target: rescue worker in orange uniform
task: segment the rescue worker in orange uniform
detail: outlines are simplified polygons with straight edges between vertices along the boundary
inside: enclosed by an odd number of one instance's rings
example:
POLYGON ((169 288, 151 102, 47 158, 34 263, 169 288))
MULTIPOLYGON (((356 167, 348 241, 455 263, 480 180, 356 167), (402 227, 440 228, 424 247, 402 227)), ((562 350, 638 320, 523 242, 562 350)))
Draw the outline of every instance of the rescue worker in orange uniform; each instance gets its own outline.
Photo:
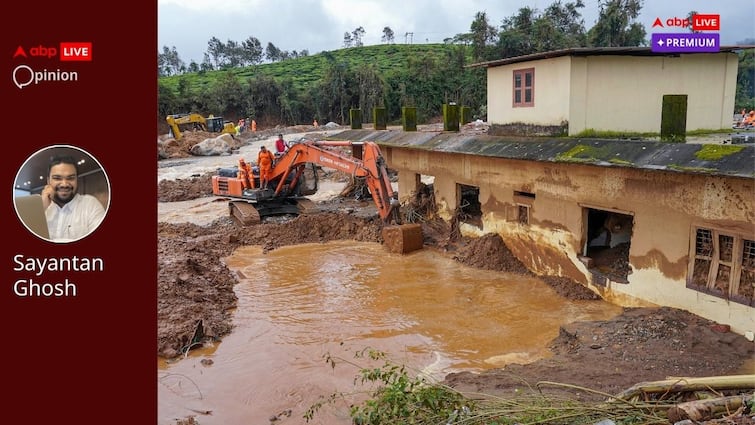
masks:
POLYGON ((751 110, 747 116, 743 121, 745 126, 755 126, 755 110, 751 110))
POLYGON ((268 151, 265 146, 261 146, 260 151, 258 155, 258 159, 257 163, 259 167, 260 179, 260 186, 263 190, 267 188, 274 159, 272 152, 268 151))
POLYGON ((242 183, 243 189, 247 189, 254 188, 254 181, 251 166, 242 158, 240 158, 238 167, 237 178, 241 179, 242 183))
POLYGON ((252 119, 251 122, 251 130, 254 132, 258 131, 257 130, 257 125, 256 120, 252 119))

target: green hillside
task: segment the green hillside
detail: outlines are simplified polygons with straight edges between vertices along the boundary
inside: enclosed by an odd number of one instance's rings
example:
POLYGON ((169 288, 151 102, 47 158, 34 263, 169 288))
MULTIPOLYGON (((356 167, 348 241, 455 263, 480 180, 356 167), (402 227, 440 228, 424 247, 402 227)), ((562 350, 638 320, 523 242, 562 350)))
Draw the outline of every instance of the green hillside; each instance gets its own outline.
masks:
POLYGON ((333 121, 343 124, 348 123, 349 109, 358 108, 364 110, 365 122, 371 122, 371 112, 375 106, 386 107, 388 121, 394 123, 401 119, 401 107, 410 106, 417 108, 417 118, 420 123, 440 115, 443 104, 452 101, 470 107, 473 114, 478 114, 485 103, 485 69, 467 69, 471 61, 471 49, 461 44, 384 44, 340 49, 273 63, 160 77, 158 81, 158 121, 170 114, 194 112, 204 115, 212 114, 232 120, 244 117, 252 117, 259 123, 270 125, 306 123, 316 119, 322 122, 333 121))
POLYGON ((262 75, 272 77, 278 80, 290 80, 293 84, 293 90, 303 91, 322 79, 325 71, 330 63, 345 64, 347 68, 355 69, 365 65, 373 65, 384 78, 390 78, 405 70, 408 63, 419 58, 430 58, 434 60, 442 60, 451 49, 458 46, 443 44, 384 44, 349 48, 323 52, 309 56, 277 62, 225 70, 202 72, 160 77, 157 82, 177 92, 179 80, 186 80, 191 90, 198 91, 211 88, 214 83, 228 71, 243 81, 249 78, 262 75))

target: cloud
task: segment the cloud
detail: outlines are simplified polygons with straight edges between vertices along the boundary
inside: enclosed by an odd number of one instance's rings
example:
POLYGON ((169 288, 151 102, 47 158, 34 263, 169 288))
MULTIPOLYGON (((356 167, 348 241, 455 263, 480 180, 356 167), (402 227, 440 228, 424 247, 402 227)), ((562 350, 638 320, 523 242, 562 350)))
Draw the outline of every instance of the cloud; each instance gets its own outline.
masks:
POLYGON ((261 7, 265 4, 259 0, 158 0, 158 6, 172 5, 199 12, 206 11, 236 11, 248 8, 256 8, 261 7))

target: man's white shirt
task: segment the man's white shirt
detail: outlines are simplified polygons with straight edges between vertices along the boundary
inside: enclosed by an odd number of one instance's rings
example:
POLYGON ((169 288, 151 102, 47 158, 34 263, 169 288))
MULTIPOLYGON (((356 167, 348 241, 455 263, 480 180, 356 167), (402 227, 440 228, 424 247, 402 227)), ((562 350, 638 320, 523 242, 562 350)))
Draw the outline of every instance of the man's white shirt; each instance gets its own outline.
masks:
POLYGON ((102 205, 98 199, 91 195, 86 195, 76 194, 73 199, 62 207, 58 206, 55 202, 51 202, 50 206, 45 211, 51 240, 56 241, 68 241, 77 240, 86 236, 97 228, 104 217, 105 211, 102 205))

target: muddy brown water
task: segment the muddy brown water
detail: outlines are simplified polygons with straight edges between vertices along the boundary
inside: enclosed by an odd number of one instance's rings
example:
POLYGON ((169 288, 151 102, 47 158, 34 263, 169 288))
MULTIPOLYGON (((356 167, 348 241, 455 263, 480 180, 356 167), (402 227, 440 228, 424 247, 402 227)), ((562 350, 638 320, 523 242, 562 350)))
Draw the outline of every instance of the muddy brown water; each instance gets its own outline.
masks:
POLYGON ((369 365, 354 354, 370 347, 387 353, 392 361, 408 366, 413 373, 422 373, 430 379, 441 380, 447 373, 464 370, 479 371, 512 363, 527 363, 549 355, 547 344, 558 335, 559 325, 578 320, 605 320, 620 313, 621 308, 602 301, 573 301, 562 298, 537 278, 468 268, 427 248, 405 255, 387 253, 380 244, 344 241, 290 246, 263 254, 259 247, 242 247, 224 261, 241 278, 235 289, 238 296, 233 332, 215 345, 191 351, 187 357, 171 363, 158 362, 159 424, 175 424, 177 419, 195 416, 200 425, 268 424, 274 418, 276 423, 304 423, 303 414, 320 397, 339 391, 359 394, 319 410, 311 424, 349 424, 348 403, 361 400, 367 387, 353 385, 359 366, 369 365), (326 354, 337 358, 335 369, 325 362, 326 354))

